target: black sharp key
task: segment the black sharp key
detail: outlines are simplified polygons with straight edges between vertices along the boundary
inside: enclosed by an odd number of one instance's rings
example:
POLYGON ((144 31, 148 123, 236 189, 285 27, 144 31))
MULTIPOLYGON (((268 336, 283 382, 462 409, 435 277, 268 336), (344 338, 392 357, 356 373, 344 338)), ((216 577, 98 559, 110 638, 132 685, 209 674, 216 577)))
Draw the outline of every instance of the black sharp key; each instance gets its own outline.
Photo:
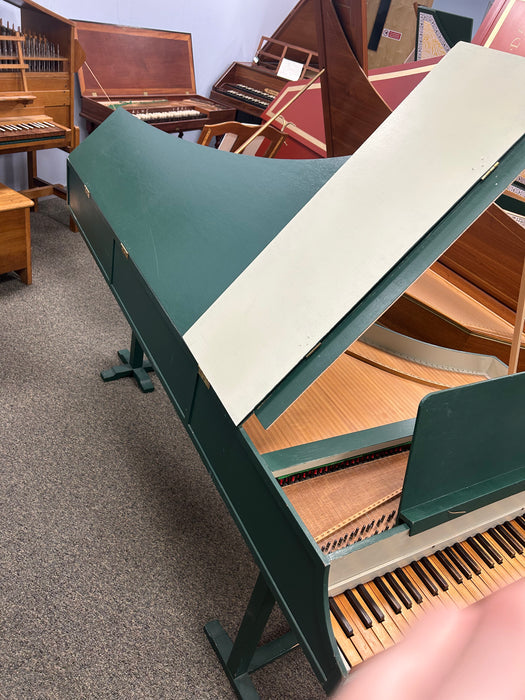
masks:
POLYGON ((406 608, 409 609, 412 607, 412 601, 400 584, 394 577, 392 573, 386 573, 385 577, 394 592, 398 597, 406 608))
POLYGON ((352 606, 359 618, 363 624, 367 629, 371 628, 373 623, 372 620, 366 612, 353 593, 350 589, 345 590, 345 594, 349 602, 352 606))
POLYGON ((444 551, 453 563, 463 575, 468 579, 472 579, 472 571, 466 565, 455 550, 450 547, 446 547, 444 551))
POLYGON ((427 557, 422 557, 421 562, 431 576, 441 589, 443 591, 447 591, 449 587, 449 584, 441 574, 427 557))
POLYGON ((412 582, 405 573, 400 568, 396 568, 395 573, 401 582, 405 587, 409 593, 416 603, 421 604, 423 600, 421 593, 417 589, 412 582))
POLYGON ((476 539, 470 537, 466 539, 468 543, 476 553, 489 568, 494 568, 495 565, 493 560, 489 557, 483 548, 476 539))
POLYGON ((363 584, 359 584, 357 587, 358 592, 361 596, 364 602, 367 606, 377 621, 378 622, 384 622, 385 616, 383 612, 363 584))
POLYGON ((502 536, 495 528, 489 528, 488 533, 504 552, 511 558, 515 558, 515 551, 512 547, 502 536))
POLYGON ((480 534, 476 534, 475 538, 491 557, 499 564, 503 564, 503 559, 501 556, 484 535, 480 534))
POLYGON ((374 578, 374 582, 378 589, 381 593, 394 613, 396 614, 400 614, 402 610, 402 606, 392 593, 384 581, 379 577, 374 578))
POLYGON ((331 596, 329 602, 330 609, 332 613, 336 619, 338 623, 345 633, 348 638, 352 637, 354 633, 352 627, 342 612, 337 603, 331 596))
POLYGON ((482 569, 472 557, 468 551, 459 543, 458 543, 453 546, 454 549, 468 566, 472 571, 475 575, 481 575, 482 569))
POLYGON ((525 518, 522 518, 524 517, 518 515, 515 519, 516 521, 523 530, 525 531, 525 518))
POLYGON ((457 569, 445 555, 442 551, 436 552, 436 557, 441 564, 456 583, 460 584, 463 582, 463 578, 457 569))
POLYGON ((502 525, 497 525, 495 529, 499 532, 514 550, 517 554, 523 554, 524 549, 522 545, 525 543, 519 541, 519 537, 516 537, 512 530, 508 528, 509 523, 505 523, 502 525))
POLYGON ((507 521, 503 525, 515 538, 517 540, 525 547, 525 536, 520 532, 519 528, 516 528, 511 522, 507 521))
POLYGON ((430 593, 434 596, 438 596, 438 590, 434 583, 430 579, 419 563, 417 561, 413 561, 410 565, 412 569, 417 576, 422 582, 430 593))

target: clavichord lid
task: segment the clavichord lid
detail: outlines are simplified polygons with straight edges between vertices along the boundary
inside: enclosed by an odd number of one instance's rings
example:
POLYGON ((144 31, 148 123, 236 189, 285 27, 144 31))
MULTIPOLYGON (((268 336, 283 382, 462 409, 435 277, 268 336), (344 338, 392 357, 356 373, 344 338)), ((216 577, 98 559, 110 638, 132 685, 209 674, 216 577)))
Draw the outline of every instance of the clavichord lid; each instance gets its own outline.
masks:
POLYGON ((195 83, 191 35, 187 33, 129 27, 116 25, 75 20, 77 35, 86 55, 86 62, 78 72, 80 89, 83 97, 143 97, 158 95, 195 95, 195 83))

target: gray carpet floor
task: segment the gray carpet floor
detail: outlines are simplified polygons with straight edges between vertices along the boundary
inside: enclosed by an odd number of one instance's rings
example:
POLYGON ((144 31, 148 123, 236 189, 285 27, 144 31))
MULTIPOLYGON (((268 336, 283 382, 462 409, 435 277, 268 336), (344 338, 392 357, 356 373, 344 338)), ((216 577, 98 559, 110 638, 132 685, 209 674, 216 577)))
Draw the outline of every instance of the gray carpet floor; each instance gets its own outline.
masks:
MULTIPOLYGON (((12 273, 0 275, 0 693, 1 700, 109 698, 234 698, 233 692, 204 634, 203 624, 218 618, 232 637, 236 632, 257 575, 256 566, 157 378, 153 375, 155 392, 143 395, 131 378, 104 384, 98 372, 118 362, 116 351, 129 346, 130 329, 79 234, 70 231, 68 209, 63 201, 49 197, 32 216, 33 285, 26 286, 12 273)), ((262 698, 315 699, 325 696, 302 652, 298 650, 255 674, 254 681, 262 698)), ((271 637, 287 629, 279 611, 272 614, 267 634, 271 637)))

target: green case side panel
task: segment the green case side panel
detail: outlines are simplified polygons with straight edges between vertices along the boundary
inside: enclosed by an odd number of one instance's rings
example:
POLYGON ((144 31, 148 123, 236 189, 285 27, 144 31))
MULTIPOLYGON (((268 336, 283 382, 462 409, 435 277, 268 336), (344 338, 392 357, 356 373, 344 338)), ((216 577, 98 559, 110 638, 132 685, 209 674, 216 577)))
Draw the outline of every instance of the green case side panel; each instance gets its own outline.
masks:
POLYGON ((187 415, 191 405, 198 368, 197 364, 157 299, 140 274, 132 260, 124 254, 117 238, 92 197, 88 196, 82 182, 72 166, 68 163, 68 194, 70 206, 81 233, 145 353, 151 361, 171 400, 181 417, 187 415))
POLYGON ((68 200, 70 208, 88 246, 105 279, 109 283, 111 277, 113 256, 114 238, 113 232, 94 201, 88 196, 80 179, 74 169, 68 165, 67 171, 68 181, 68 200), (89 231, 89 240, 85 234, 85 231, 89 231))
POLYGON ((90 191, 112 230, 116 233, 182 336, 347 159, 345 158, 289 161, 236 155, 175 138, 137 119, 122 109, 118 109, 69 155, 69 161, 90 191))
POLYGON ((328 564, 288 503, 276 481, 241 430, 233 424, 212 389, 207 389, 198 374, 195 361, 157 298, 130 256, 126 256, 117 238, 91 198, 87 196, 82 182, 70 163, 69 172, 71 187, 70 200, 83 235, 96 258, 102 257, 105 261, 103 271, 110 287, 196 446, 275 597, 296 633, 321 682, 329 687, 335 687, 345 673, 331 630, 327 596, 328 564))
POLYGON ((375 287, 341 320, 323 340, 314 353, 303 359, 260 405, 255 413, 265 429, 272 424, 305 389, 357 338, 379 318, 382 314, 468 227, 500 194, 503 189, 516 178, 523 169, 525 161, 525 136, 502 157, 497 168, 484 179, 479 181, 375 287))
POLYGON ((171 400, 181 417, 187 416, 191 406, 198 368, 196 362, 158 301, 145 283, 132 260, 124 255, 119 245, 115 249, 112 281, 111 288, 135 332, 144 351, 151 361, 171 400))
POLYGON ((353 455, 363 454, 375 449, 383 449, 392 445, 398 445, 410 442, 414 427, 415 419, 409 419, 399 422, 338 436, 279 450, 264 454, 264 459, 266 464, 272 472, 289 468, 291 472, 303 470, 296 465, 302 465, 323 460, 326 465, 331 461, 331 454, 336 460, 338 455, 349 453, 353 455))
POLYGON ((199 377, 189 426, 189 430, 218 489, 246 541, 272 592, 302 644, 303 649, 322 683, 332 687, 341 679, 343 671, 331 629, 327 596, 328 566, 312 539, 284 498, 280 487, 227 414, 212 389, 207 389, 199 377))
POLYGON ((525 487, 525 450, 522 431, 525 424, 525 372, 428 395, 420 402, 400 507, 400 518, 410 525, 411 533, 415 534, 459 515, 518 492, 525 487))

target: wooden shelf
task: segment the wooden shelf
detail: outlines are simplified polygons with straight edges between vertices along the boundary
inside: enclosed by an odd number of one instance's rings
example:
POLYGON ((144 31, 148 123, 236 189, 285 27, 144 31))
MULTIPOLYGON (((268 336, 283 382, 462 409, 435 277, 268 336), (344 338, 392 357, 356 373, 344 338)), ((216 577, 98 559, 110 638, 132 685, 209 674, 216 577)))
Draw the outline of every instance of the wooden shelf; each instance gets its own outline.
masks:
POLYGON ((4 92, 0 94, 0 103, 11 102, 16 102, 29 103, 35 101, 36 96, 23 92, 12 93, 4 92))

